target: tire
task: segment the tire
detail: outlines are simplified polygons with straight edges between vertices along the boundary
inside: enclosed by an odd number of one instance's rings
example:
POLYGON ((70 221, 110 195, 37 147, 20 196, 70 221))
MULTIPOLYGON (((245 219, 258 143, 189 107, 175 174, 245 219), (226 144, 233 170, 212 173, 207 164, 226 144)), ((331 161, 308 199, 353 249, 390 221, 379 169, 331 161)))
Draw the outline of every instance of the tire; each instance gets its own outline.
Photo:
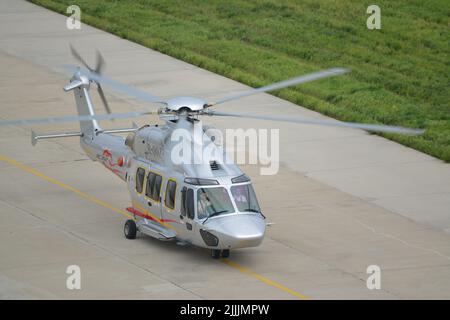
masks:
POLYGON ((228 249, 224 249, 222 252, 222 258, 228 258, 230 255, 230 250, 228 249))
POLYGON ((211 249, 211 257, 214 259, 219 259, 221 255, 221 250, 215 249, 211 249))
POLYGON ((124 226, 124 233, 126 238, 129 239, 135 239, 137 234, 137 229, 135 221, 131 220, 127 220, 124 226))

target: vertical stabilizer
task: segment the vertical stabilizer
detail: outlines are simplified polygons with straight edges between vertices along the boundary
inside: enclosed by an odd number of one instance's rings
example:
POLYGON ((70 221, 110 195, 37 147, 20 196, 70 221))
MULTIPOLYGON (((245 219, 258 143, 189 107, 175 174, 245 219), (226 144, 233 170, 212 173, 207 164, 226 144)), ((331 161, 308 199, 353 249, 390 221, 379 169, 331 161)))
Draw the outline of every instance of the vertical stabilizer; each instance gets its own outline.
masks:
MULTIPOLYGON (((95 115, 93 106, 91 98, 89 92, 90 86, 90 82, 88 78, 80 73, 78 70, 74 75, 71 81, 68 85, 64 87, 64 90, 67 91, 73 90, 77 108, 78 113, 80 116, 85 115, 95 115)), ((96 120, 81 120, 80 123, 80 128, 83 136, 92 136, 101 129, 96 120)))

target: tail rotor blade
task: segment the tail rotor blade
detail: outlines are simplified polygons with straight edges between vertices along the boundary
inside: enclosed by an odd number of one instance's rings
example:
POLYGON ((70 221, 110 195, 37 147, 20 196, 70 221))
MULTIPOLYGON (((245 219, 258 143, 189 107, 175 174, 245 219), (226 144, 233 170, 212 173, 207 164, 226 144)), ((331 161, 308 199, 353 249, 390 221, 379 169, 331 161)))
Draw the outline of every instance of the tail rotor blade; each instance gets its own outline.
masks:
MULTIPOLYGON (((98 86, 98 90, 99 94, 107 112, 111 114, 111 111, 105 97, 103 90, 102 85, 106 86, 114 90, 128 95, 145 102, 167 104, 165 101, 144 91, 108 78, 102 75, 103 70, 105 65, 105 61, 101 53, 97 50, 95 69, 92 69, 71 44, 70 49, 73 57, 77 60, 90 71, 88 72, 83 72, 83 75, 86 75, 90 81, 95 82, 98 86)), ((63 68, 72 72, 77 72, 79 68, 71 65, 65 65, 63 68)))
POLYGON ((86 62, 81 56, 75 49, 72 45, 70 45, 70 49, 73 56, 76 59, 88 69, 88 70, 93 71, 86 62))
POLYGON ((104 61, 103 57, 99 51, 97 49, 96 54, 96 66, 94 72, 101 74, 102 72, 102 70, 105 65, 105 59, 104 61))
POLYGON ((109 106, 103 91, 102 87, 98 82, 97 86, 98 92, 101 99, 103 103, 105 109, 108 114, 111 114, 111 110, 109 106))
MULTIPOLYGON (((148 103, 155 103, 167 105, 167 102, 163 99, 153 95, 143 90, 137 88, 130 85, 127 85, 117 81, 101 75, 94 72, 85 72, 84 74, 92 81, 105 87, 105 86, 117 92, 124 94, 141 101, 148 103)), ((78 71, 78 67, 74 65, 61 65, 61 67, 65 72, 74 73, 78 71)))

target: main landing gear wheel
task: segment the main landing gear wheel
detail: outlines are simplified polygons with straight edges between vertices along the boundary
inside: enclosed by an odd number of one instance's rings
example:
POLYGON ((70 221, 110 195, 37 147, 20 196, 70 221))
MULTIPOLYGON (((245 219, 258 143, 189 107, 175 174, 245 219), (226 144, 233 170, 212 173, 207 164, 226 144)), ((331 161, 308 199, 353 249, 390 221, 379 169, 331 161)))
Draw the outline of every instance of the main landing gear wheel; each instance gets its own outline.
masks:
POLYGON ((135 239, 137 234, 137 229, 135 221, 131 220, 127 220, 124 226, 124 233, 126 238, 129 239, 135 239))
POLYGON ((222 252, 222 258, 228 258, 230 255, 230 250, 228 249, 224 249, 222 252))
POLYGON ((228 249, 221 250, 217 249, 211 249, 211 255, 213 259, 219 259, 220 257, 224 258, 228 258, 230 254, 230 250, 228 249))
POLYGON ((221 250, 217 249, 211 249, 211 255, 213 259, 219 259, 221 255, 221 250))

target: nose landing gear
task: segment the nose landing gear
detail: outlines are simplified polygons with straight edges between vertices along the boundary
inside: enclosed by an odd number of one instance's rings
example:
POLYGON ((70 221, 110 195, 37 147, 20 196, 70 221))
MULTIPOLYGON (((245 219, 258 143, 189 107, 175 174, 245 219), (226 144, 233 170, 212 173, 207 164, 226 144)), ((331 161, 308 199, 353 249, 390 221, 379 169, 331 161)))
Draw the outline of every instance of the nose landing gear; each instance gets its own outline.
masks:
POLYGON ((220 257, 224 258, 228 258, 230 254, 230 250, 228 249, 221 250, 219 249, 211 249, 211 257, 214 259, 219 259, 220 257))

